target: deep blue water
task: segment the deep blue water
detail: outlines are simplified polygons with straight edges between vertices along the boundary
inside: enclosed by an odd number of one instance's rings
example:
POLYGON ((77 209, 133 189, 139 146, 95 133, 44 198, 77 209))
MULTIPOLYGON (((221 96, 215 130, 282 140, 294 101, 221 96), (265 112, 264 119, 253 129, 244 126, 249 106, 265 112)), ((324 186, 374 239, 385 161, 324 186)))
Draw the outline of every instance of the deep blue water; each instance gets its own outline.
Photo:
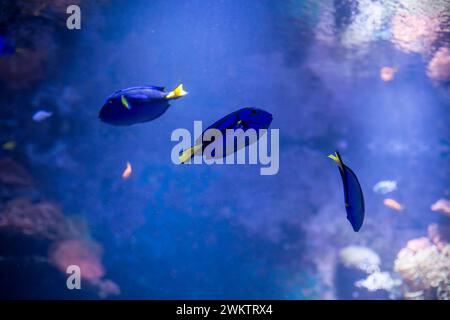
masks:
MULTIPOLYGON (((18 145, 12 156, 26 164, 45 198, 58 202, 66 215, 82 216, 88 223, 91 237, 103 247, 103 262, 107 276, 121 288, 119 298, 156 299, 182 298, 187 299, 306 299, 329 298, 330 284, 324 280, 324 274, 332 274, 332 257, 345 245, 362 245, 371 247, 381 256, 383 269, 390 271, 397 252, 413 236, 425 235, 428 224, 438 221, 440 216, 429 209, 436 200, 449 196, 449 70, 445 79, 433 77, 430 64, 439 49, 448 47, 448 3, 438 1, 426 11, 418 4, 409 5, 400 1, 238 1, 232 0, 134 1, 105 1, 97 5, 81 1, 82 30, 67 30, 63 24, 51 24, 49 57, 39 80, 19 89, 3 87, 4 99, 12 102, 2 115, 17 118, 21 126, 2 132, 2 140, 17 139, 18 145), (274 176, 261 176, 257 165, 174 165, 169 157, 174 144, 169 137, 177 127, 192 130, 194 120, 202 120, 205 126, 244 106, 262 108, 274 114, 271 128, 280 129, 280 171, 274 176), (171 103, 172 107, 160 118, 148 123, 127 127, 113 127, 99 121, 98 112, 107 96, 118 89, 140 85, 160 85, 171 89, 182 82, 189 95, 171 103), (366 197, 366 224, 359 233, 354 233, 346 220, 340 176, 333 162, 326 157, 337 148, 358 176, 366 197), (383 196, 373 193, 372 188, 379 180, 397 180, 399 189, 389 196, 404 204, 405 210, 399 214, 383 205, 383 196), (395 24, 395 16, 404 13, 417 18, 410 23, 424 26, 425 31, 416 36, 408 24, 395 24), (37 124, 30 121, 32 113, 43 108, 55 113, 45 122, 37 124), (392 81, 382 81, 379 70, 384 67, 394 68, 392 81), (134 167, 131 179, 123 180, 121 175, 127 161, 134 167), (435 18, 444 31, 431 32, 435 18)), ((37 23, 36 29, 48 27, 49 22, 37 23)))

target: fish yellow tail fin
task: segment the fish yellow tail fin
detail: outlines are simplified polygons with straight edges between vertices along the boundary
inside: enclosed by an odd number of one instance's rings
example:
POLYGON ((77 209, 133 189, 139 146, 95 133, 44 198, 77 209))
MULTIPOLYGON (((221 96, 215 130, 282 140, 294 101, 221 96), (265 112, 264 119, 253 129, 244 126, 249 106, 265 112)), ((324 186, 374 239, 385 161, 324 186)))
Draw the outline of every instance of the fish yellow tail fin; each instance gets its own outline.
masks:
POLYGON ((335 161, 335 162, 339 164, 340 162, 338 157, 336 157, 338 156, 334 154, 330 154, 329 156, 328 154, 328 158, 329 158, 335 161))
POLYGON ((182 153, 179 157, 179 160, 182 164, 190 160, 202 147, 201 143, 200 145, 196 145, 185 150, 182 153))
POLYGON ((343 164, 339 154, 337 153, 339 152, 335 152, 335 154, 332 154, 328 155, 328 159, 329 158, 333 160, 337 163, 337 165, 343 169, 343 164))
POLYGON ((184 91, 183 86, 183 84, 179 84, 176 88, 167 94, 165 98, 168 99, 175 99, 184 96, 188 94, 188 92, 184 91))

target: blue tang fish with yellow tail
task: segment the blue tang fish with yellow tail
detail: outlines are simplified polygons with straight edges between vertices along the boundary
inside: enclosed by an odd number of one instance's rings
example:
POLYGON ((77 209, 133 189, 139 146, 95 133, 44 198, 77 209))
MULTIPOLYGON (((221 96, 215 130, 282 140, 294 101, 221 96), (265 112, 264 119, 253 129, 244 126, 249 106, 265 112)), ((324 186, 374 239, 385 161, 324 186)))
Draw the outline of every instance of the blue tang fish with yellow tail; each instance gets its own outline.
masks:
POLYGON ((260 129, 268 129, 273 119, 272 114, 261 109, 246 107, 229 114, 220 119, 204 130, 202 134, 195 142, 193 146, 183 151, 179 157, 180 163, 184 163, 190 160, 193 156, 201 154, 207 146, 213 147, 212 157, 216 158, 225 157, 255 142, 260 138, 260 129), (256 141, 251 141, 248 139, 244 139, 245 143, 241 145, 234 144, 233 150, 226 150, 227 140, 230 139, 234 139, 239 136, 238 133, 244 134, 250 129, 254 129, 256 132, 256 141), (215 129, 221 132, 222 137, 222 141, 204 141, 205 133, 210 129, 215 129), (215 155, 215 150, 219 150, 219 148, 223 148, 219 154, 215 155))
POLYGON ((363 192, 357 177, 353 171, 343 163, 340 154, 336 151, 334 155, 327 156, 337 163, 341 176, 343 183, 344 190, 345 204, 347 214, 347 218, 350 222, 355 232, 358 232, 362 226, 364 220, 365 214, 365 206, 363 192))
POLYGON ((102 121, 112 125, 131 125, 150 121, 159 117, 166 112, 170 105, 169 101, 185 96, 187 92, 183 90, 183 85, 179 84, 173 91, 165 92, 163 87, 149 86, 133 87, 117 91, 110 96, 106 101, 100 111, 99 117, 102 121))

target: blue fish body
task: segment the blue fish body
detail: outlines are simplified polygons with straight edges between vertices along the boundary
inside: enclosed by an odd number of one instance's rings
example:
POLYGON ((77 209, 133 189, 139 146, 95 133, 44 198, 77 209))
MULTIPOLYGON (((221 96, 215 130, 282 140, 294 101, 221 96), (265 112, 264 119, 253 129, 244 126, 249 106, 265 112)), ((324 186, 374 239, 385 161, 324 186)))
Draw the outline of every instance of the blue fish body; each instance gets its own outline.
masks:
POLYGON ((217 121, 207 128, 204 132, 210 129, 216 129, 222 132, 224 135, 227 129, 234 129, 232 130, 242 129, 245 131, 250 128, 258 131, 260 129, 268 129, 274 117, 269 113, 261 109, 247 107, 236 111, 224 117, 217 121))
MULTIPOLYGON (((259 139, 259 129, 268 129, 273 119, 271 114, 263 110, 255 108, 243 108, 228 115, 217 121, 205 130, 204 133, 209 129, 218 129, 222 134, 222 144, 225 148, 227 141, 228 135, 227 137, 226 131, 230 129, 234 131, 240 129, 245 133, 249 129, 256 129, 257 139, 259 139)), ((247 146, 251 143, 249 140, 245 140, 245 145, 239 146, 235 143, 233 152, 235 152, 242 148, 247 146)), ((203 149, 211 143, 212 142, 203 142, 203 149)), ((223 156, 228 156, 225 149, 223 151, 223 156)))
POLYGON ((226 152, 227 139, 231 138, 227 134, 227 130, 234 132, 240 128, 244 134, 249 129, 254 129, 256 132, 256 140, 260 139, 260 129, 268 129, 274 117, 268 112, 261 109, 246 107, 248 108, 243 108, 227 115, 214 123, 204 130, 201 136, 195 143, 195 146, 184 151, 180 157, 180 162, 185 162, 191 158, 201 150, 203 152, 207 146, 213 143, 215 147, 212 152, 211 156, 215 157, 215 152, 216 148, 223 148, 221 155, 225 157, 230 154, 237 151, 242 148, 256 141, 249 141, 247 138, 244 145, 233 144, 235 149, 230 152, 226 152), (222 141, 205 141, 204 136, 209 129, 215 129, 221 132, 222 136, 222 141))
POLYGON ((365 215, 365 206, 363 192, 357 177, 355 173, 348 167, 343 163, 341 158, 338 152, 336 152, 336 156, 329 156, 337 162, 339 170, 343 183, 344 190, 345 204, 347 214, 347 218, 351 224, 354 231, 357 232, 359 231, 363 224, 365 215))
POLYGON ((119 126, 130 125, 151 121, 159 117, 166 112, 170 105, 169 101, 186 94, 180 85, 173 91, 169 92, 165 92, 163 87, 149 86, 133 87, 117 91, 108 97, 100 111, 99 118, 106 123, 119 126))

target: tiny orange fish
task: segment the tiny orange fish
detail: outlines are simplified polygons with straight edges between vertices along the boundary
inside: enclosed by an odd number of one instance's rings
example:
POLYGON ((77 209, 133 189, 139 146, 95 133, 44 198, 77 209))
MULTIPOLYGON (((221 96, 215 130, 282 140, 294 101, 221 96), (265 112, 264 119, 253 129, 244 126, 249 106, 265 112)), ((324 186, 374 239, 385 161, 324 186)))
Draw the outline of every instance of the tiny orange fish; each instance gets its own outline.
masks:
POLYGON ((127 161, 127 164, 125 169, 122 174, 122 178, 125 180, 126 180, 131 176, 132 172, 132 167, 130 163, 130 162, 127 161))
POLYGON ((403 209, 403 207, 400 203, 393 199, 387 198, 383 200, 383 202, 385 206, 386 206, 393 209, 398 211, 402 211, 403 209))
POLYGON ((392 81, 397 70, 395 69, 397 68, 387 67, 382 67, 380 71, 380 78, 384 81, 392 81))

